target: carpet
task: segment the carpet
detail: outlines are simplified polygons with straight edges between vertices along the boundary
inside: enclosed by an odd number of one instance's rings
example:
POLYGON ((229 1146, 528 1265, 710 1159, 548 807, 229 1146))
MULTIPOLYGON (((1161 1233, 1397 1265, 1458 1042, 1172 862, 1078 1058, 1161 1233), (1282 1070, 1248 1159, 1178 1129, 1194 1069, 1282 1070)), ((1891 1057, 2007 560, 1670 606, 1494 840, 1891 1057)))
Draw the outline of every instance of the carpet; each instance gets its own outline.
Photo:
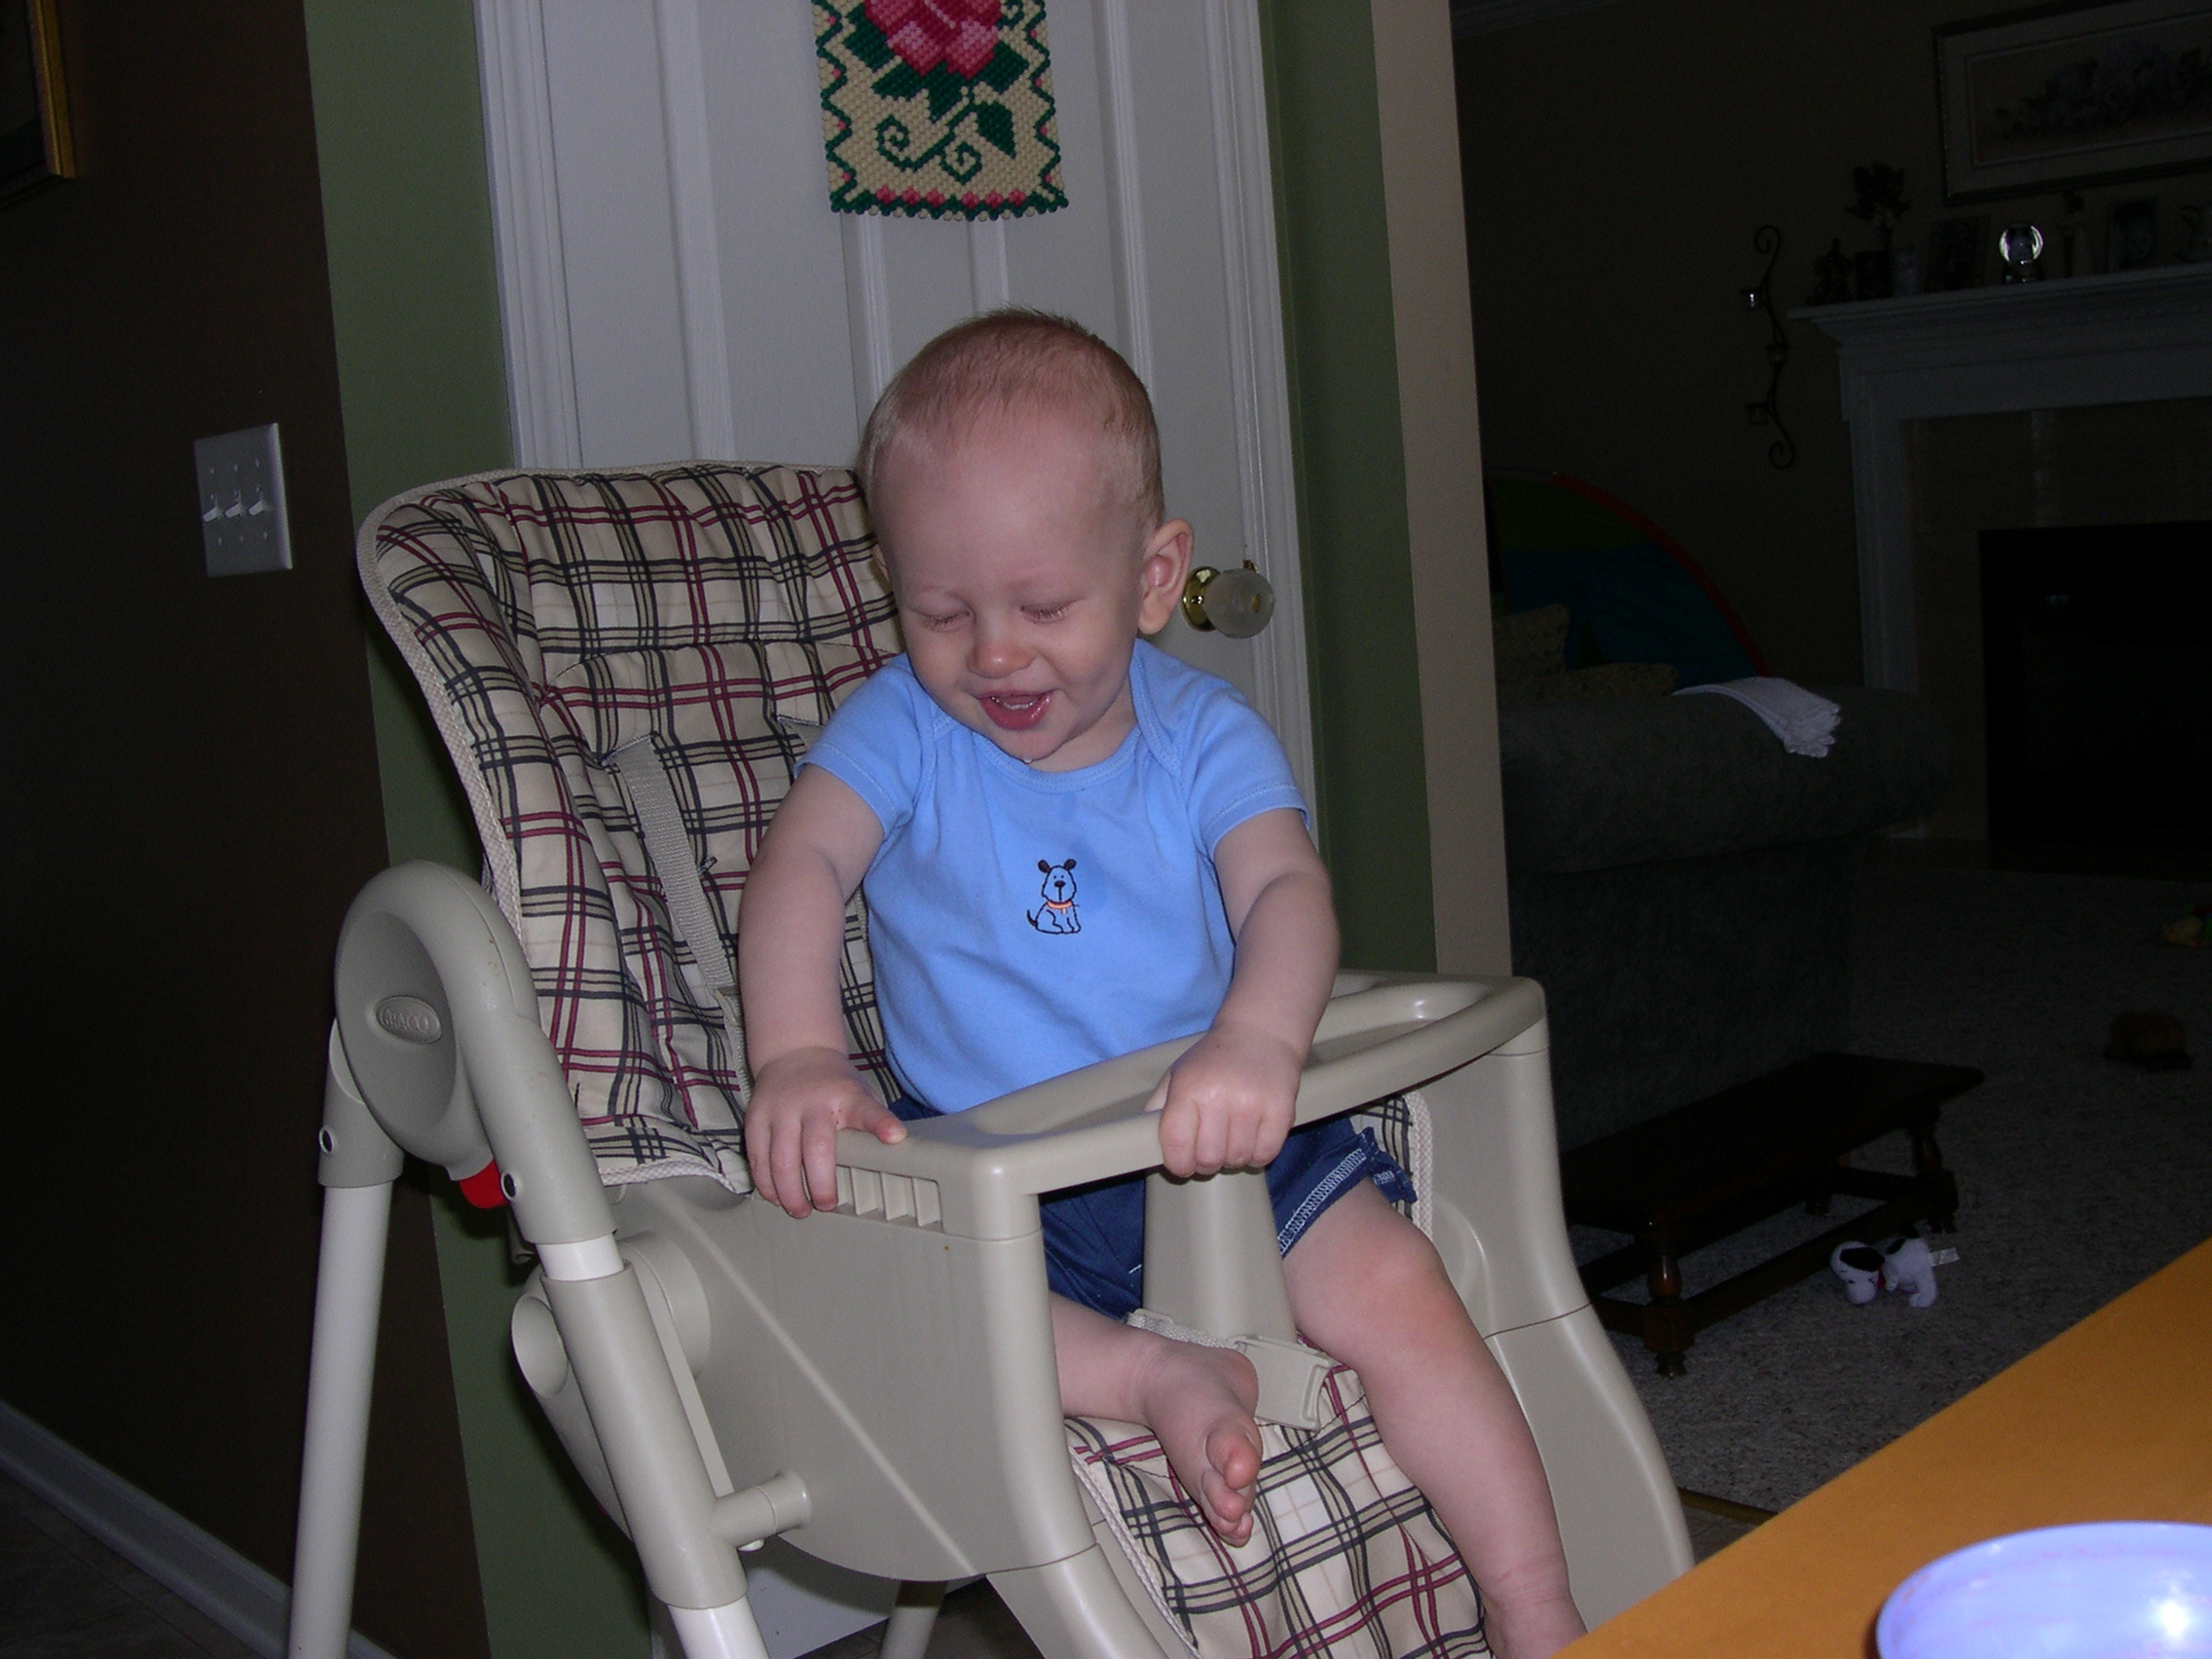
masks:
MULTIPOLYGON (((1637 1340, 1614 1338, 1681 1487, 1774 1510, 1795 1501, 2212 1235, 2212 951, 2162 944, 2157 927, 2212 894, 2205 884, 1874 864, 1862 872, 1854 940, 1852 1047, 1862 1052, 1979 1066, 1988 1082, 1945 1107, 1938 1140, 1962 1191, 1954 1265, 1938 1270, 1939 1301, 1923 1311, 1895 1294, 1855 1309, 1825 1271, 1697 1335, 1682 1379, 1660 1379, 1637 1340), (2195 1069, 2153 1074, 2102 1057, 2108 1026, 2118 1012, 2169 1011, 2187 1026, 2195 1069)), ((1789 1213, 1685 1259, 1685 1290, 1693 1293, 1872 1205, 1839 1198, 1829 1218, 1789 1213)), ((1870 1167, 1910 1168, 1901 1134, 1859 1155, 1870 1167)), ((1621 1235, 1575 1229, 1576 1255, 1586 1260, 1621 1242, 1621 1235)))

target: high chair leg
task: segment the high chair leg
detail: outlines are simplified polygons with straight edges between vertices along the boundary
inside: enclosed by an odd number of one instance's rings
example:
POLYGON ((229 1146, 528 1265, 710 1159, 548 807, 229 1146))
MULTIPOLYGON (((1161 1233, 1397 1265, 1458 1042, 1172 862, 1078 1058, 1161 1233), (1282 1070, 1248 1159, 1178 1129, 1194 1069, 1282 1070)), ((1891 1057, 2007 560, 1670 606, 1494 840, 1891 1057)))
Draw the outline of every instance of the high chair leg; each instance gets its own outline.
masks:
POLYGON ((769 1659, 747 1600, 742 1597, 722 1606, 703 1609, 667 1608, 682 1648, 683 1659, 769 1659))
POLYGON ((902 1585, 888 1623, 878 1659, 925 1659, 934 1627, 944 1599, 945 1587, 941 1584, 906 1583, 902 1585))
POLYGON ((289 1659, 344 1659, 349 1641, 359 1517, 391 1189, 387 1182, 373 1186, 326 1188, 312 1349, 305 1450, 287 1648, 289 1659))

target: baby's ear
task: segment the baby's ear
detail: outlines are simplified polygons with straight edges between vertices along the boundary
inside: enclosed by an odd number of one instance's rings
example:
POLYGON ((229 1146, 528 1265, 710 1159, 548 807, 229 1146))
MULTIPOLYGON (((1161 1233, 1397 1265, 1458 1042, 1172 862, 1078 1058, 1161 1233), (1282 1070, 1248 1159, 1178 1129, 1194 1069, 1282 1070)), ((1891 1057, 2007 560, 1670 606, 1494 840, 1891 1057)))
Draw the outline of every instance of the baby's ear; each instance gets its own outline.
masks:
POLYGON ((1153 636, 1168 625, 1180 604, 1193 560, 1194 533, 1188 521, 1174 518, 1160 525, 1146 540, 1140 567, 1140 634, 1153 636))
POLYGON ((1038 867, 1041 872, 1046 873, 1050 873, 1052 867, 1049 861, 1040 859, 1038 862, 1038 867))

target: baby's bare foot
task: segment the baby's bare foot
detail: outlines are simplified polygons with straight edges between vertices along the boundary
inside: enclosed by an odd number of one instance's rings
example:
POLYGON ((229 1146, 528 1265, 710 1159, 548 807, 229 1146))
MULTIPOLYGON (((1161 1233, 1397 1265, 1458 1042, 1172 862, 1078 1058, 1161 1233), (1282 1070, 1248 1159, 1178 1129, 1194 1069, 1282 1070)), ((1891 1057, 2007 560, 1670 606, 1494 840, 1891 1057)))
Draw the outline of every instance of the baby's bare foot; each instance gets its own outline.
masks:
POLYGON ((1262 1448, 1253 1415, 1258 1396, 1257 1376, 1251 1364, 1237 1351, 1159 1338, 1140 1374, 1139 1387, 1145 1424, 1158 1438, 1185 1491, 1197 1499, 1210 1526, 1231 1544, 1241 1544, 1250 1534, 1262 1448))

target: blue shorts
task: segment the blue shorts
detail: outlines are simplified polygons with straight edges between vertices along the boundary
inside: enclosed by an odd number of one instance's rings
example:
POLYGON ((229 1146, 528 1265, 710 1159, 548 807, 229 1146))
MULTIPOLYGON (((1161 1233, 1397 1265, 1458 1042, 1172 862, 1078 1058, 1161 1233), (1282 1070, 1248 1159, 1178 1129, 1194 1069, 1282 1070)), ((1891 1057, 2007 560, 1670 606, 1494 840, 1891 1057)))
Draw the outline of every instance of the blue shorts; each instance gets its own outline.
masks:
MULTIPOLYGON (((1145 1177, 1136 1175, 1071 1189, 1041 1199, 1042 1227, 1051 1290, 1119 1320, 1141 1305, 1145 1177)), ((1355 1129, 1346 1118, 1337 1118, 1294 1130, 1266 1171, 1277 1232, 1278 1250, 1285 1255, 1325 1209, 1363 1179, 1372 1179, 1392 1202, 1413 1202, 1415 1187, 1407 1171, 1376 1142, 1371 1129, 1355 1129)), ((903 1095, 890 1106, 900 1120, 913 1122, 943 1115, 903 1095)))

